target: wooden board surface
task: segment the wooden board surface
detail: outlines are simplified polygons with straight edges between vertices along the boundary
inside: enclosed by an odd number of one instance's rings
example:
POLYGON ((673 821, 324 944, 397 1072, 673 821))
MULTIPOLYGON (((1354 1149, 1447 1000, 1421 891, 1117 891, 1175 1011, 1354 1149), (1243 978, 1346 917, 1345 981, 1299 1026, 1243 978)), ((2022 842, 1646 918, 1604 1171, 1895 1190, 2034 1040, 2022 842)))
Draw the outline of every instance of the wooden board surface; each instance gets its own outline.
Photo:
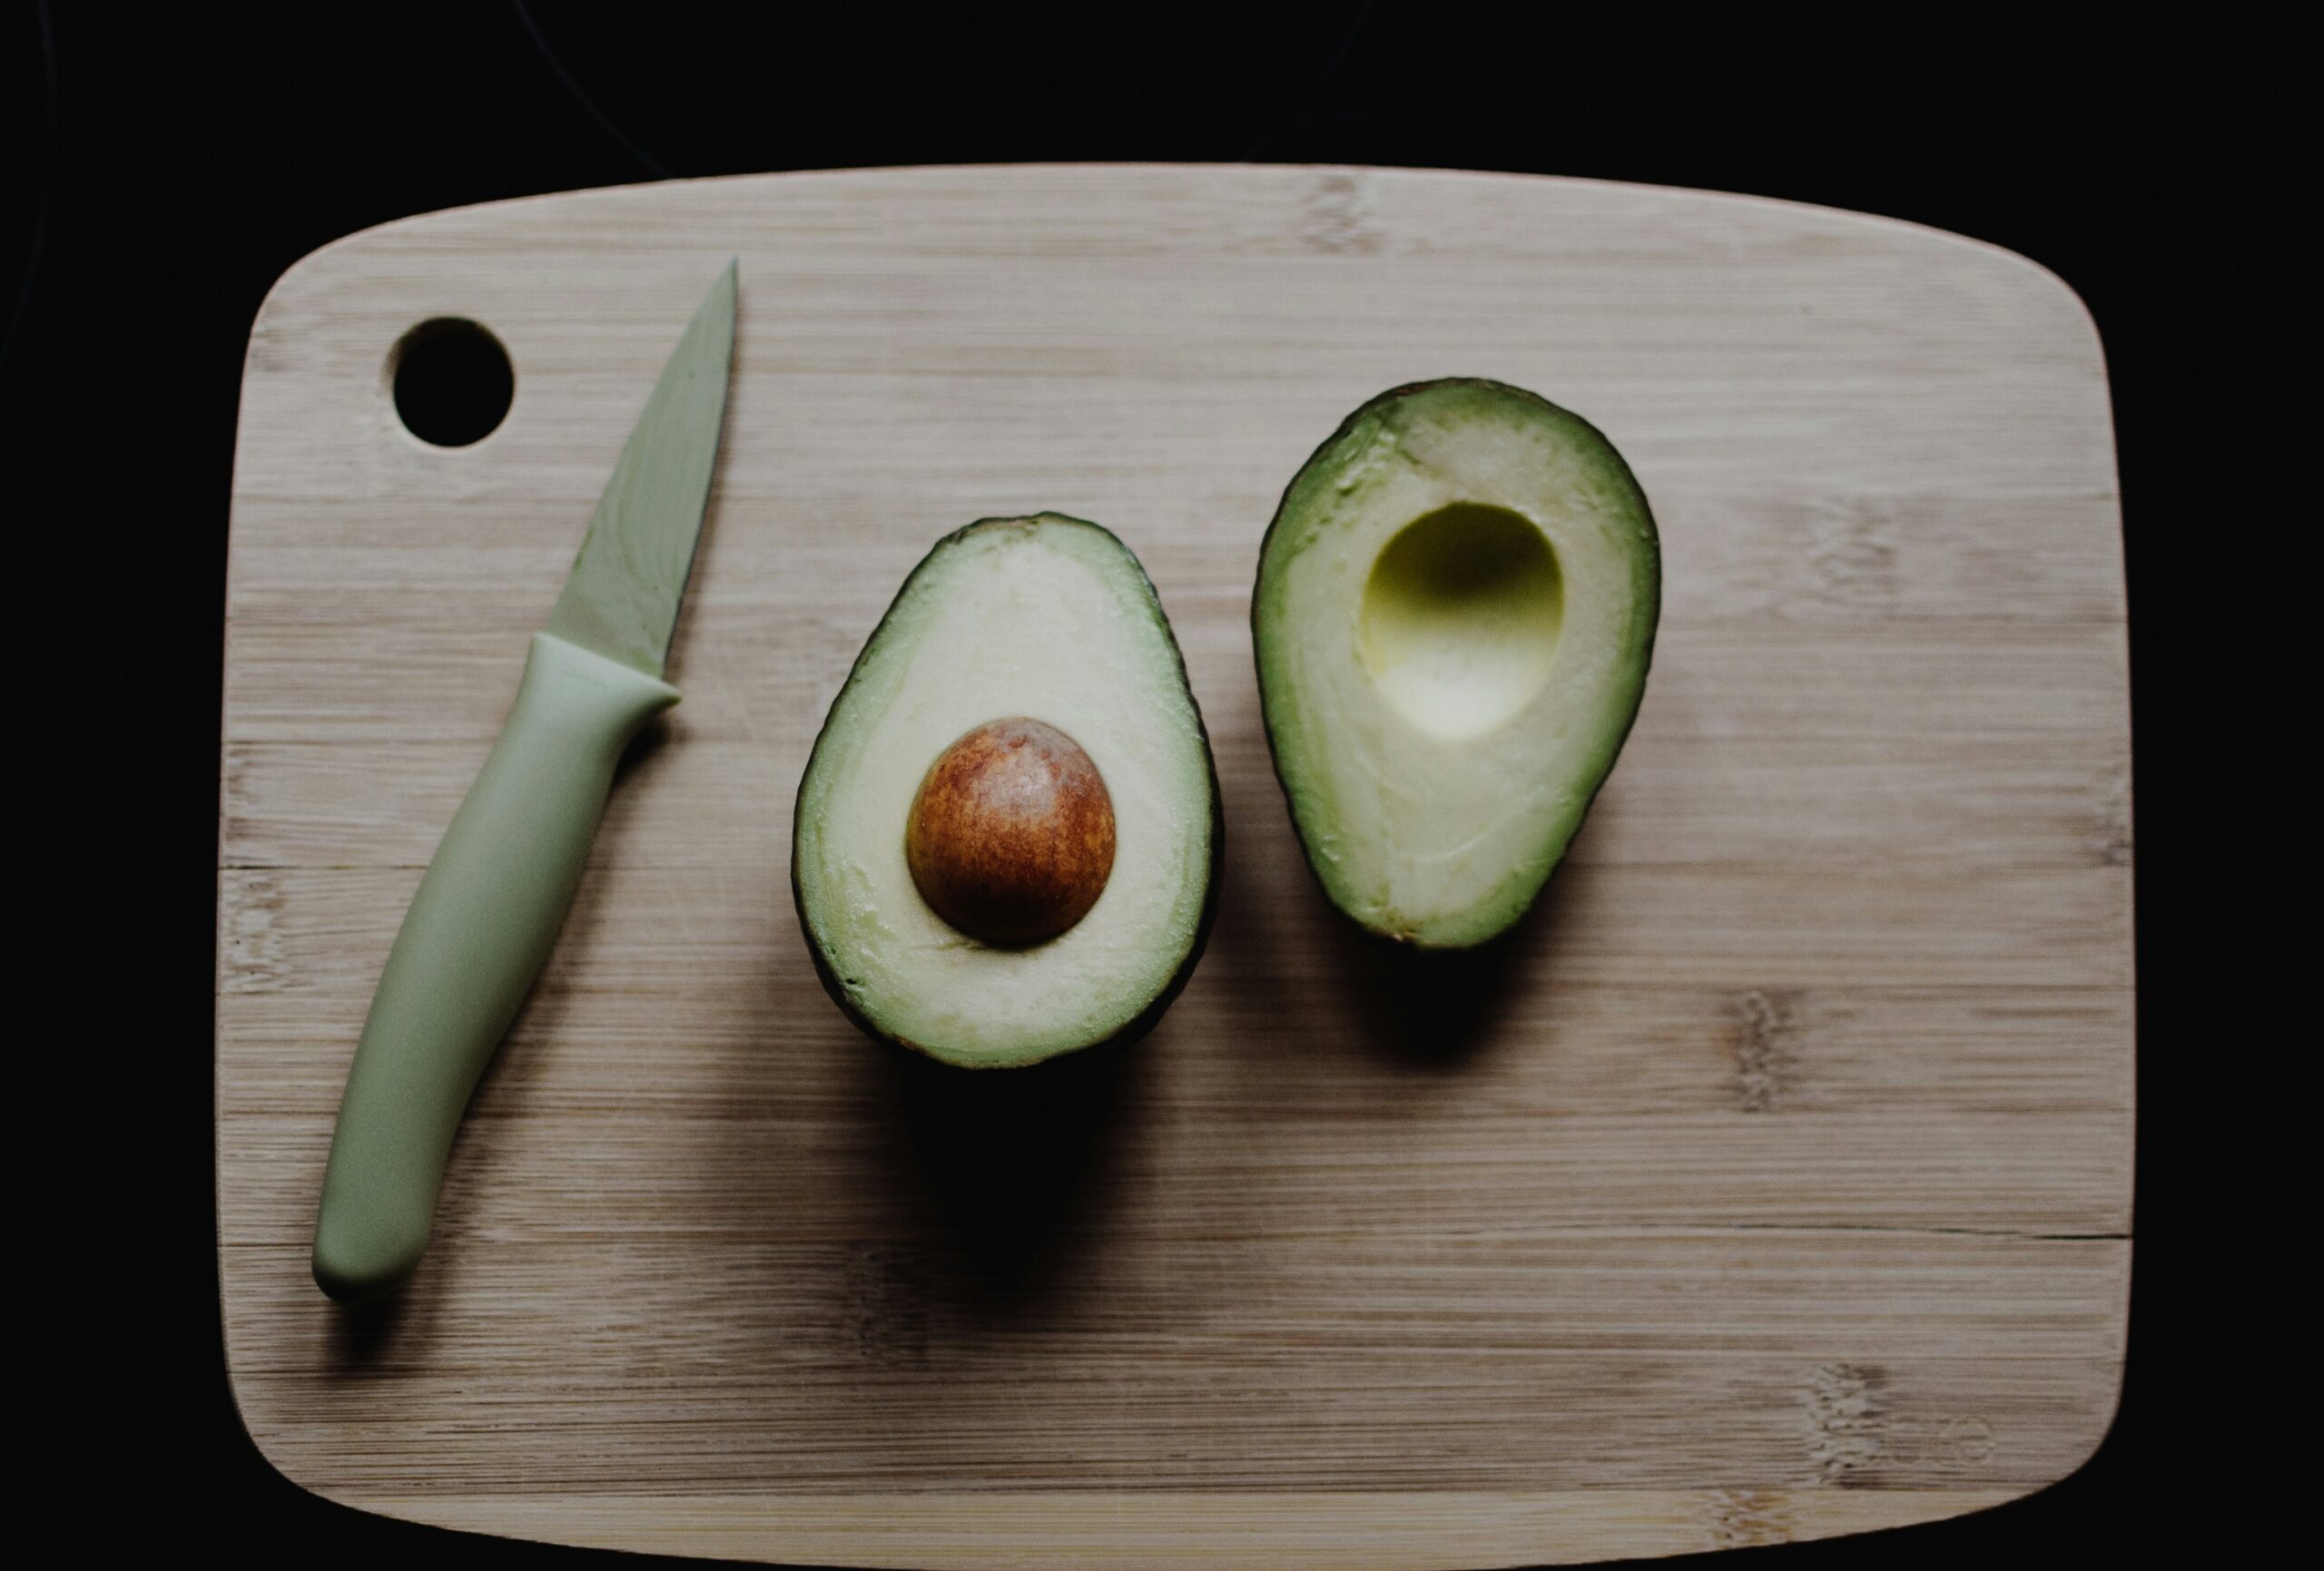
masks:
POLYGON ((218 1128, 222 1288, 234 1391, 256 1442, 290 1478, 336 1500, 419 1520, 573 1542, 869 1566, 1502 1566, 1759 1543, 1935 1517, 2014 1497, 2072 1472, 2105 1432, 2119 1392, 2131 1240, 2132 997, 2125 634, 2112 439, 2099 341, 2071 291, 2022 258, 1910 225, 1751 199, 1521 177, 1291 167, 890 170, 687 182, 497 204, 389 224, 307 258, 271 294, 252 333, 234 479, 220 886, 218 1128), (786 889, 792 796, 822 714, 901 578, 938 535, 973 517, 1051 508, 1106 522, 1142 555, 1175 622, 1215 741, 1227 817, 1226 886, 1208 957, 1153 1037, 1022 1075, 960 1075, 865 1044, 817 988, 786 889), (1499 957, 1384 966, 1313 889, 1267 763, 1246 622, 1257 545, 1282 485, 1348 409, 1391 384, 1453 373, 1505 378, 1582 411, 1630 457, 1660 519, 1668 587, 1643 714, 1597 810, 1521 940, 1499 957), (704 287, 738 252, 744 290, 728 441, 671 673, 687 696, 619 783, 561 948, 478 1095, 452 1161, 434 1252, 396 1306, 350 1316, 313 1290, 305 1261, 333 1108, 370 990, 418 875, 492 739, 627 427, 704 287), (473 448, 432 449, 400 428, 382 368, 405 329, 444 314, 487 324, 517 366, 510 417, 473 448))

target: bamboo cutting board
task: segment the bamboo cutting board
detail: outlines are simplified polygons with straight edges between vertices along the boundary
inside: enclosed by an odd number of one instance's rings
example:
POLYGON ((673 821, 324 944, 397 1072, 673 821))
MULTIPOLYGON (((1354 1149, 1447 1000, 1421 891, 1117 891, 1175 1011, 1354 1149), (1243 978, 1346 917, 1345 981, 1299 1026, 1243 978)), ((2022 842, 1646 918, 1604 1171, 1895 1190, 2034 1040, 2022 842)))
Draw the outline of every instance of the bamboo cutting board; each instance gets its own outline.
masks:
POLYGON ((290 1479, 340 1502, 430 1523, 587 1544, 864 1566, 1480 1566, 1663 1553, 1913 1523, 2014 1498, 2073 1471, 2106 1431, 2120 1388, 2131 1234, 2132 996, 2125 633, 2115 475, 2101 347, 2075 297, 2022 258, 1911 225, 1752 199, 1525 177, 1290 168, 1028 167, 873 171, 685 182, 494 204, 373 229, 300 261, 266 300, 250 346, 233 492, 217 992, 221 1262, 232 1384, 253 1438, 290 1479), (1208 957, 1147 1042, 1019 1075, 951 1073, 860 1040, 817 987, 786 889, 792 796, 822 712, 901 577, 937 536, 974 517, 1045 508, 1103 521, 1142 555, 1175 622, 1215 742, 1227 813, 1226 885, 1208 957), (1350 936, 1309 881, 1267 764, 1246 623, 1257 545, 1281 486, 1349 408, 1391 384, 1457 373, 1530 387, 1598 422, 1631 461, 1659 516, 1668 573, 1661 639, 1640 722, 1589 826, 1519 941, 1499 956, 1391 963, 1350 936), (620 781, 558 952, 481 1091, 454 1154, 432 1255, 397 1304, 350 1315, 315 1291, 306 1253, 336 1100, 373 983, 419 874, 489 745, 628 427, 704 287, 737 253, 744 293, 724 459, 671 671, 687 696, 620 781), (488 326, 517 368, 507 421, 474 447, 430 448, 399 427, 383 367, 406 329, 447 315, 488 326))

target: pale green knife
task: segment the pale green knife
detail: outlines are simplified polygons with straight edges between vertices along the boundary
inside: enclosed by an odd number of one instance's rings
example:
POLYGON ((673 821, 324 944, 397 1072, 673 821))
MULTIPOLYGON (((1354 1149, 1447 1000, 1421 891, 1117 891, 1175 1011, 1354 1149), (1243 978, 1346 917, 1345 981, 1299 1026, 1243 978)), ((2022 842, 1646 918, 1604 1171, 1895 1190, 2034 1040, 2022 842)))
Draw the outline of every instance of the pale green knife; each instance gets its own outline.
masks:
POLYGON ((736 308, 736 268, 731 262, 694 314, 628 438, 546 629, 534 636, 521 684, 501 733, 430 862, 389 952, 349 1074, 321 1193, 311 1265, 317 1283, 334 1299, 359 1303, 389 1293, 415 1270, 428 1239, 452 1140, 475 1086, 547 958, 575 893, 621 755, 644 722, 681 697, 661 674, 703 524, 726 406, 736 308))

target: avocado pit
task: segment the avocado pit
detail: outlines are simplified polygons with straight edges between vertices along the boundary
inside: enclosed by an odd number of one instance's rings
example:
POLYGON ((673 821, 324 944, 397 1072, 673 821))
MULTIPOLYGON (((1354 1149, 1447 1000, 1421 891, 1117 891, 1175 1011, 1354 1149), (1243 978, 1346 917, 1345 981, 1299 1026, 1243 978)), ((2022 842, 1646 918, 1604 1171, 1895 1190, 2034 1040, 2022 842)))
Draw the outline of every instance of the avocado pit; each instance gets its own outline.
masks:
POLYGON ((920 784, 906 825, 905 857, 915 886, 931 908, 956 929, 989 944, 1019 948, 1047 941, 1071 928, 1090 910, 1106 887, 1114 860, 1116 824, 1109 791, 1091 759, 1073 739, 1054 727, 1030 718, 1012 717, 980 725, 954 741, 938 758, 920 784))

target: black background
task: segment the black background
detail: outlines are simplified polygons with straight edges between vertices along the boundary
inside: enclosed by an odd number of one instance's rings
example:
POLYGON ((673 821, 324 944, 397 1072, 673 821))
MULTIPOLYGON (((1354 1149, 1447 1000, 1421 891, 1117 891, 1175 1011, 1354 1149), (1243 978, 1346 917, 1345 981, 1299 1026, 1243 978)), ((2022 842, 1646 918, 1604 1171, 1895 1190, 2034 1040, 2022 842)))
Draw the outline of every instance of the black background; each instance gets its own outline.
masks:
MULTIPOLYGON (((33 1408, 17 1420, 58 1481, 98 1479, 113 1504, 75 1522, 107 1548, 416 1552, 449 1564, 610 1566, 614 1557, 457 1537, 330 1507, 275 1477, 241 1434, 223 1377, 216 1306, 210 1130, 218 700, 224 538, 241 349, 267 286, 306 251, 373 222, 468 201, 675 175, 893 163, 1039 160, 1308 161, 1534 171, 1740 191, 1895 215, 1998 242, 2049 265, 2083 295, 2101 327, 2114 387, 2132 615, 2142 1068, 2137 1245, 2129 1380, 2115 1431, 2083 1473, 2036 1497, 1960 1523, 1744 1555, 1738 1565, 1824 1566, 2130 1553, 2201 1497, 2226 1429, 2194 1349, 2194 1315, 2226 1247, 2201 1228, 2199 1134, 2236 1087, 2215 1065, 2256 1037, 2258 970, 2240 882, 2286 872, 2266 814, 2290 779, 2285 713, 2254 730, 2236 703, 2268 682, 2266 588, 2295 580, 2307 517, 2270 493, 2305 457, 2313 310, 2294 303, 2290 218, 2313 205, 2313 155, 2291 153, 2286 41, 2222 17, 2038 28, 2026 19, 1850 10, 1809 22, 1738 8, 1618 13, 1386 1, 1373 5, 912 10, 550 5, 247 8, 10 4, 0 14, 0 302, 9 335, 0 366, 0 528, 15 552, 8 607, 54 621, 15 638, 18 777, 41 800, 17 816, 17 903, 38 935, 12 962, 24 991, 68 1002, 18 1062, 21 1124, 71 1133, 69 1147, 38 1157, 18 1226, 39 1329, 24 1340, 33 1408)), ((2231 1529, 2236 1503, 2204 1507, 2231 1529)))

